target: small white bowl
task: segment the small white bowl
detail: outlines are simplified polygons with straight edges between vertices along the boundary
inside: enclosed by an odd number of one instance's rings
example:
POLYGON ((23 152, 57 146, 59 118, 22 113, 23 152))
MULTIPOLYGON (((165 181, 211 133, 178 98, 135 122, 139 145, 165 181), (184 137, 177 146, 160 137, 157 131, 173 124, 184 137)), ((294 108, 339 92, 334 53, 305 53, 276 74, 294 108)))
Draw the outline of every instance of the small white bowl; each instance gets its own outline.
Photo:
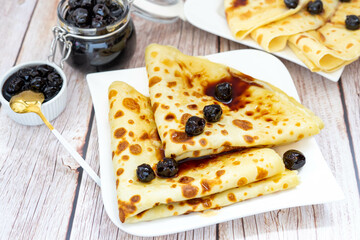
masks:
POLYGON ((45 61, 32 61, 26 63, 20 64, 8 70, 5 74, 0 80, 0 101, 4 109, 10 118, 20 124, 34 126, 43 124, 43 122, 37 114, 33 113, 26 113, 22 114, 16 113, 11 109, 8 101, 4 97, 2 93, 2 89, 5 82, 10 76, 19 70, 26 67, 30 67, 40 65, 48 65, 54 68, 59 74, 63 80, 63 84, 61 89, 54 98, 43 104, 42 105, 41 109, 46 118, 50 121, 56 118, 64 109, 66 105, 67 95, 67 80, 65 74, 62 69, 55 64, 45 61))

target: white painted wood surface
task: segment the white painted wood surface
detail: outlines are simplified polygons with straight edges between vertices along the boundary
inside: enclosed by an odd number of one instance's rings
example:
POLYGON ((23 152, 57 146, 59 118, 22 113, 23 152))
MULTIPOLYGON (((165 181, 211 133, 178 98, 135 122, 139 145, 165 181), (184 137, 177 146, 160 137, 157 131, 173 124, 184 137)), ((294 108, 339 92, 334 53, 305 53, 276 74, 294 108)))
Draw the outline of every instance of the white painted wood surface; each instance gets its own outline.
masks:
MULTIPOLYGON (((115 227, 107 216, 103 206, 100 189, 77 166, 45 126, 35 127, 27 127, 16 124, 6 116, 2 107, 0 109, 0 239, 143 239, 126 234, 115 227)), ((334 83, 290 62, 283 60, 294 80, 303 104, 307 106, 325 121, 325 129, 316 137, 324 156, 337 180, 345 193, 346 199, 340 202, 280 210, 235 220, 208 227, 176 234, 148 239, 202 239, 206 240, 249 239, 360 239, 360 200, 359 196, 360 132, 360 61, 356 62, 347 67, 339 83, 334 83)), ((58 1, 38 0, 20 0, 14 1, 0 0, 0 35, 0 75, 15 64, 31 60, 46 59, 52 37, 51 27, 56 25, 56 7, 58 1)), ((97 133, 91 99, 85 80, 85 75, 66 65, 65 71, 69 81, 69 95, 67 108, 53 123, 55 127, 69 141, 97 172, 99 171, 97 133)), ((176 46, 185 53, 193 55, 206 55, 245 47, 205 32, 180 21, 167 25, 149 22, 134 16, 137 35, 137 45, 135 54, 125 67, 130 68, 144 66, 144 48, 151 42, 176 46)))

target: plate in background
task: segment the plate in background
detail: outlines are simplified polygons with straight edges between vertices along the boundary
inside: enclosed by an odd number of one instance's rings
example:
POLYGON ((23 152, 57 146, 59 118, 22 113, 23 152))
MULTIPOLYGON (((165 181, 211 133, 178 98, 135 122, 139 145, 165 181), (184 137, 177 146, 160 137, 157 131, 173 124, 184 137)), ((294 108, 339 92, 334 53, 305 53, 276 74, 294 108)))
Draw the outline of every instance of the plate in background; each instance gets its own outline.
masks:
MULTIPOLYGON (((229 28, 226 20, 223 0, 186 0, 184 7, 184 12, 187 20, 193 25, 203 30, 227 39, 233 41, 237 42, 250 47, 262 50, 264 51, 260 45, 255 41, 248 37, 242 40, 238 40, 234 38, 229 28)), ((287 47, 282 51, 270 53, 293 62, 308 69, 306 65, 291 51, 289 47, 287 47)), ((328 73, 320 71, 316 73, 332 81, 336 82, 339 80, 344 69, 344 66, 338 70, 332 73, 328 73)))

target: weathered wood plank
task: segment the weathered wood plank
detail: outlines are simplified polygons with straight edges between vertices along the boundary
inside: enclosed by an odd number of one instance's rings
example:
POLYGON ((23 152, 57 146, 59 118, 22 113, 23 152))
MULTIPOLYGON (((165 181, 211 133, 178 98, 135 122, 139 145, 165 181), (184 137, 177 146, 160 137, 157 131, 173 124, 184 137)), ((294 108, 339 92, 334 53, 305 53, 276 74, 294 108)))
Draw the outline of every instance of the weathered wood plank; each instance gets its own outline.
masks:
POLYGON ((357 166, 357 172, 359 193, 360 195, 360 179, 359 175, 360 169, 360 132, 360 85, 360 60, 359 60, 346 67, 346 68, 342 76, 342 80, 341 82, 343 91, 343 95, 345 102, 347 113, 347 120, 349 124, 349 130, 351 134, 352 143, 352 148, 354 152, 354 160, 357 166))
MULTIPOLYGON (((63 162, 68 162, 72 158, 45 126, 35 127, 27 127, 16 124, 7 117, 2 109, 0 109, 0 134, 5 141, 0 141, 0 173, 2 185, 0 189, 0 215, 5 217, 0 217, 1 237, 5 239, 38 239, 43 238, 54 239, 65 238, 67 231, 77 184, 78 172, 67 167, 63 162)), ((68 78, 68 101, 67 108, 57 119, 52 122, 57 130, 81 153, 84 145, 91 112, 91 106, 90 95, 84 79, 84 75, 66 66, 65 71, 68 78)), ((39 0, 30 23, 17 63, 33 60, 46 60, 52 38, 51 29, 56 23, 56 8, 58 1, 39 0)))
POLYGON ((0 1, 1 5, 0 12, 0 20, 1 24, 0 33, 0 51, 2 56, 0 59, 0 73, 1 75, 15 64, 16 59, 21 46, 25 35, 36 4, 38 0, 27 0, 9 1, 3 0, 0 1))
MULTIPOLYGON (((301 67, 287 61, 283 60, 290 72, 294 80, 303 104, 307 106, 311 109, 324 120, 326 127, 316 138, 319 144, 323 154, 338 182, 344 190, 347 199, 341 202, 327 204, 286 209, 275 211, 228 222, 220 225, 219 230, 220 239, 237 239, 241 236, 247 239, 292 239, 296 238, 301 239, 337 239, 341 238, 354 239, 359 235, 359 230, 356 230, 356 224, 360 222, 359 215, 359 201, 353 165, 351 159, 351 154, 348 137, 344 120, 340 94, 338 85, 322 78, 301 67), (239 226, 234 228, 234 223, 239 226)), ((220 44, 225 47, 232 46, 228 49, 237 49, 236 45, 224 43, 220 44)))

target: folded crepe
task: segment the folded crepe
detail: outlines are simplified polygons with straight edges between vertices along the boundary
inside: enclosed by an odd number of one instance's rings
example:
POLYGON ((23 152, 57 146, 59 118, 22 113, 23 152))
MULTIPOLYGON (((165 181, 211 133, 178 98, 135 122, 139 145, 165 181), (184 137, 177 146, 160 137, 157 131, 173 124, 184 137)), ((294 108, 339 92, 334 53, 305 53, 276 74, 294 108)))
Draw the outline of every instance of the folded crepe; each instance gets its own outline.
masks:
POLYGON ((327 20, 333 15, 339 2, 340 1, 334 0, 327 0, 323 2, 323 13, 313 15, 308 12, 306 6, 300 11, 294 14, 282 19, 272 23, 263 26, 258 28, 251 32, 251 36, 261 47, 267 51, 272 52, 279 51, 283 50, 286 46, 288 38, 292 35, 316 29, 324 25, 327 20))
POLYGON ((209 61, 203 58, 187 56, 172 47, 153 44, 147 47, 145 55, 146 66, 149 79, 150 97, 155 119, 165 156, 179 160, 216 154, 240 148, 271 146, 289 143, 317 134, 323 127, 323 122, 309 110, 277 88, 268 83, 255 79, 227 66, 209 61), (187 119, 191 116, 203 117, 203 107, 212 104, 218 104, 222 107, 223 113, 220 121, 213 123, 207 123, 204 132, 198 136, 190 137, 185 132, 185 126, 187 119), (233 101, 227 104, 218 101, 213 97, 215 85, 220 82, 228 82, 232 84, 233 92, 233 101))
POLYGON ((153 220, 155 215, 158 218, 174 216, 196 212, 205 211, 211 209, 216 209, 249 199, 268 194, 296 187, 300 183, 297 175, 297 171, 291 171, 287 170, 282 173, 276 175, 272 177, 239 187, 231 189, 205 197, 192 199, 183 201, 165 204, 161 204, 148 210, 146 210, 138 214, 134 217, 130 217, 127 222, 132 223, 143 221, 153 220))
POLYGON ((230 29, 233 34, 236 38, 241 40, 246 37, 249 33, 257 28, 269 23, 279 20, 296 13, 302 9, 310 0, 299 0, 299 4, 296 8, 292 9, 287 8, 283 0, 225 0, 224 2, 226 18, 230 29))
POLYGON ((161 144, 157 134, 154 118, 150 104, 150 99, 144 96, 128 85, 122 82, 113 82, 109 88, 109 118, 111 130, 111 138, 112 158, 116 180, 116 187, 119 212, 119 217, 122 222, 134 222, 154 219, 158 218, 225 206, 229 204, 265 194, 295 187, 298 183, 298 177, 296 171, 290 172, 285 171, 283 162, 279 155, 271 149, 248 149, 241 152, 236 152, 201 161, 192 161, 180 164, 178 175, 173 178, 163 178, 157 177, 149 183, 139 182, 136 175, 136 166, 146 163, 155 169, 157 162, 162 159, 161 144))
POLYGON ((341 2, 338 7, 335 13, 325 25, 314 31, 310 31, 294 35, 289 38, 289 46, 293 51, 308 67, 312 71, 317 71, 332 72, 358 59, 360 55, 360 30, 347 30, 345 24, 346 15, 360 15, 360 0, 352 0, 349 2, 341 2))

